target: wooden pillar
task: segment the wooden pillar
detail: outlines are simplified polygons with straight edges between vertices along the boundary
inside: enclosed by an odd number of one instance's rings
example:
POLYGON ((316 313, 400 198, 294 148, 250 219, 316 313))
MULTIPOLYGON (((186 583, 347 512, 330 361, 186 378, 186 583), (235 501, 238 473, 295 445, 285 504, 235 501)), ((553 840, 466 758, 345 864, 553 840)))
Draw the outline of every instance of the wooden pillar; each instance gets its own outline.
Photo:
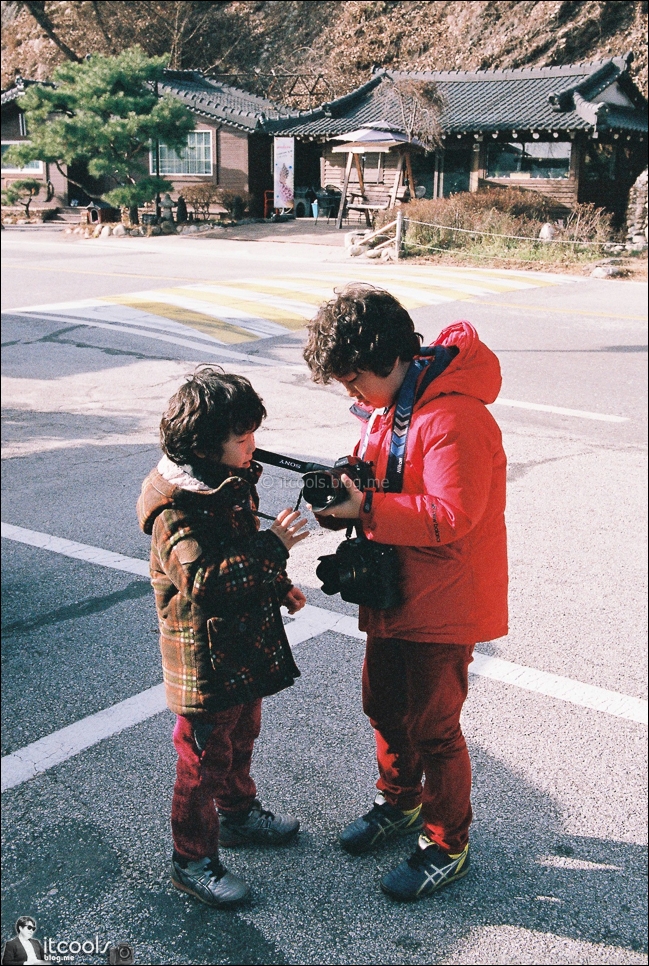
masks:
POLYGON ((469 182, 469 192, 476 192, 479 186, 480 166, 480 152, 481 146, 479 142, 473 145, 471 157, 471 168, 469 182))
POLYGON ((347 195, 352 164, 354 155, 351 151, 348 155, 347 160, 341 197, 338 215, 336 223, 336 228, 339 229, 341 228, 347 200, 347 195))
POLYGON ((390 208, 394 207, 396 203, 396 199, 401 179, 404 162, 404 158, 403 154, 400 154, 395 174, 395 178, 390 197, 390 208))

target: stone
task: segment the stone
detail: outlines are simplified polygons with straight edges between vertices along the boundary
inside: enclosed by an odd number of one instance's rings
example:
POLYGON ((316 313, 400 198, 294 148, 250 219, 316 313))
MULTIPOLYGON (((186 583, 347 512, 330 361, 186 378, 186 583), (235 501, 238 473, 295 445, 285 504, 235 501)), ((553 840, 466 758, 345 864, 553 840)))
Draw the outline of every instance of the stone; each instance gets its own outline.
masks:
POLYGON ((354 245, 347 249, 349 255, 353 257, 359 256, 364 253, 364 248, 358 245, 354 245))
POLYGON ((149 234, 152 236, 158 236, 162 234, 161 226, 157 225, 152 225, 149 230, 149 234))
POLYGON ((122 224, 117 224, 112 231, 112 235, 116 237, 122 237, 126 235, 126 227, 122 224))
POLYGON ((366 251, 366 256, 371 259, 376 259, 381 257, 382 251, 378 249, 370 249, 366 251))
POLYGON ((160 228, 162 234, 166 235, 175 234, 176 230, 174 223, 171 221, 166 221, 166 220, 161 223, 160 228))
POLYGON ((197 233, 198 231, 198 226, 195 224, 189 224, 185 230, 188 234, 192 233, 197 233))
POLYGON ((106 224, 101 227, 99 235, 104 238, 110 237, 112 230, 110 225, 106 224))
POLYGON ((614 266, 608 265, 599 265, 590 272, 590 276, 596 278, 612 278, 621 276, 625 274, 624 270, 614 266))
POLYGON ((544 242, 548 242, 552 241, 556 233, 555 227, 551 223, 547 222, 541 227, 538 238, 544 242))
POLYGON ((344 237, 344 246, 349 249, 355 245, 365 237, 365 232, 352 231, 354 232, 347 232, 344 237))

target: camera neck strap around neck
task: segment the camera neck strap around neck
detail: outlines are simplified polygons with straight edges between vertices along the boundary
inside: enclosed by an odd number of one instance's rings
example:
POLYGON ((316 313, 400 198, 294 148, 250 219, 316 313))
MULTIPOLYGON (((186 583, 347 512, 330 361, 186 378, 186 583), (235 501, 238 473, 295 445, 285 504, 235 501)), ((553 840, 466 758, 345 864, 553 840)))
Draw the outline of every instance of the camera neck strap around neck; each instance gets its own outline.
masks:
POLYGON ((456 346, 447 347, 436 346, 422 348, 420 357, 412 361, 400 388, 394 412, 391 441, 386 473, 386 483, 384 492, 398 493, 402 491, 405 462, 407 439, 414 406, 430 383, 446 369, 459 350, 456 346))

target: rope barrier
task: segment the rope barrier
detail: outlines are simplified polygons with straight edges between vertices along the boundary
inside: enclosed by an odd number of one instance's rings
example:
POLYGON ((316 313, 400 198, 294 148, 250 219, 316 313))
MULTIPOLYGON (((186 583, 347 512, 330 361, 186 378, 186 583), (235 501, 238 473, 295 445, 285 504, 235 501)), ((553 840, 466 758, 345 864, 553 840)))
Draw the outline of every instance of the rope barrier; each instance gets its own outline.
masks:
POLYGON ((430 245, 424 245, 406 241, 406 248, 418 248, 427 251, 434 251, 442 253, 446 255, 457 255, 463 257, 470 257, 493 260, 495 258, 500 258, 504 260, 523 262, 526 263, 541 264, 538 259, 530 258, 524 258, 514 255, 494 253, 488 254, 482 254, 463 249, 456 249, 442 248, 430 245))
POLYGON ((416 224, 443 230, 460 232, 464 233, 509 239, 514 240, 521 240, 538 244, 564 244, 581 245, 586 246, 591 245, 600 247, 605 243, 601 242, 558 239, 545 239, 535 238, 531 236, 517 236, 449 226, 440 225, 435 223, 428 223, 412 219, 408 217, 406 220, 407 224, 416 224))

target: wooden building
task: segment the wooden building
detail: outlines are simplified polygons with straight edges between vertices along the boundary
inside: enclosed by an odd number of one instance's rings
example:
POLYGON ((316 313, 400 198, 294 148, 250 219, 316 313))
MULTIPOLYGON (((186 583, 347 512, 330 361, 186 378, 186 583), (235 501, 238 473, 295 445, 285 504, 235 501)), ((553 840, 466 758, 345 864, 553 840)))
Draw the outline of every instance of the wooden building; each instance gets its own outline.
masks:
MULTIPOLYGON (((488 187, 513 186, 544 194, 556 202, 558 211, 577 202, 591 202, 615 212, 619 220, 624 216, 630 186, 647 164, 647 103, 628 73, 632 54, 596 63, 508 70, 411 72, 377 70, 369 81, 352 92, 313 111, 265 123, 265 130, 321 144, 321 184, 344 185, 346 157, 339 139, 363 128, 405 134, 399 101, 389 90, 395 80, 406 79, 434 82, 445 103, 440 115, 442 148, 430 154, 413 144, 409 151, 417 195, 432 198, 488 187)), ((364 181, 365 197, 378 204, 385 203, 393 189, 394 173, 405 150, 397 145, 388 153, 367 151, 351 169, 349 179, 352 189, 360 190, 360 180, 364 181)), ((404 165, 404 185, 409 179, 404 165)))
MULTIPOLYGON (((263 128, 266 119, 277 120, 291 113, 265 99, 207 77, 196 71, 167 71, 159 88, 161 94, 170 94, 183 102, 196 118, 195 130, 188 135, 187 149, 179 154, 163 144, 159 144, 159 158, 152 149, 149 161, 150 173, 158 173, 172 182, 176 193, 195 183, 207 182, 235 192, 249 192, 253 196, 251 214, 262 216, 263 192, 272 187, 272 138, 263 128)), ((34 161, 29 168, 21 171, 2 166, 3 187, 10 180, 33 176, 50 185, 48 206, 84 205, 110 188, 92 180, 84 170, 69 170, 70 177, 88 186, 88 194, 61 175, 53 166, 34 161)), ((15 86, 2 93, 2 155, 11 144, 28 139, 26 121, 19 102, 27 87, 36 82, 17 78, 15 86)), ((42 192, 43 202, 48 195, 42 192)))
POLYGON ((37 82, 25 80, 18 75, 13 86, 1 94, 1 140, 2 162, 1 168, 2 188, 8 187, 11 182, 28 178, 42 182, 42 189, 31 205, 32 212, 39 209, 54 209, 68 204, 68 184, 65 169, 63 175, 55 166, 39 161, 30 162, 25 168, 18 168, 5 164, 5 153, 13 145, 28 139, 24 112, 20 109, 19 100, 30 85, 37 82))
MULTIPOLYGON (((376 70, 369 81, 353 91, 308 112, 298 113, 194 71, 166 71, 159 91, 179 98, 196 117, 196 128, 188 137, 187 149, 179 154, 160 144, 159 172, 173 182, 177 194, 190 184, 206 181, 233 191, 246 191, 252 195, 251 215, 262 216, 264 192, 272 188, 273 137, 295 137, 296 210, 300 187, 343 189, 348 166, 348 188, 358 206, 382 207, 413 195, 431 198, 488 187, 513 186, 544 194, 556 203, 557 214, 577 202, 593 202, 614 212, 618 221, 623 219, 630 187, 647 164, 647 103, 629 76, 630 54, 596 63, 508 70, 408 72, 376 70), (430 153, 407 138, 398 101, 391 89, 400 78, 434 82, 445 103, 440 115, 442 147, 430 153), (351 152, 344 138, 370 130, 374 135, 366 150, 359 141, 351 152), (390 149, 376 148, 381 131, 393 137, 390 149)), ((2 149, 28 136, 18 100, 31 82, 18 79, 14 87, 2 94, 2 149)), ((2 168, 2 180, 35 175, 50 185, 51 206, 83 198, 53 167, 34 162, 28 173, 2 168)), ((152 152, 149 169, 155 174, 156 164, 152 152)))

